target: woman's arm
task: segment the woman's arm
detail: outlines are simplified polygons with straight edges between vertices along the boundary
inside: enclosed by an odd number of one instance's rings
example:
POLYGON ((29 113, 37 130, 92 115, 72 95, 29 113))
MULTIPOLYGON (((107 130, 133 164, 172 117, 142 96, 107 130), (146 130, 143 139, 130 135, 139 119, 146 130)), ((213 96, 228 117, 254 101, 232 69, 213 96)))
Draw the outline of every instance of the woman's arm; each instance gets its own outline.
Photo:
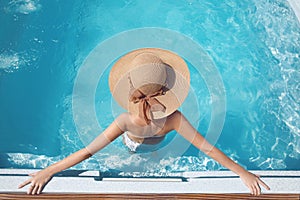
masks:
POLYGON ((271 189, 256 175, 252 174, 236 163, 228 157, 222 152, 217 148, 213 146, 196 130, 193 127, 183 115, 177 110, 172 116, 170 120, 172 121, 171 124, 174 124, 174 129, 186 139, 190 142, 196 147, 215 160, 225 167, 229 169, 238 175, 239 175, 245 184, 250 190, 251 194, 258 195, 261 193, 260 184, 268 190, 271 189))
POLYGON ((115 121, 101 134, 92 142, 86 147, 74 153, 62 160, 42 170, 32 174, 30 174, 31 178, 19 185, 19 188, 22 188, 27 185, 31 184, 28 190, 27 194, 40 194, 44 187, 54 174, 64 170, 73 166, 92 156, 95 153, 103 148, 116 138, 123 133, 122 128, 118 126, 123 123, 119 119, 118 123, 115 121))

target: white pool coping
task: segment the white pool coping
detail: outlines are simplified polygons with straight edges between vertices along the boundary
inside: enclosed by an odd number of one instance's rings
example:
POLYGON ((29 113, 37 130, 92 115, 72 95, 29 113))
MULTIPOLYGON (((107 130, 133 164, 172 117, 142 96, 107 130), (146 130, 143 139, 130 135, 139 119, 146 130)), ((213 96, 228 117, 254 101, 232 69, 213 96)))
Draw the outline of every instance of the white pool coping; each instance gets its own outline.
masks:
POLYGON ((300 21, 300 1, 298 0, 288 0, 289 3, 298 19, 299 23, 300 21))
MULTIPOLYGON (((99 171, 86 171, 76 176, 65 177, 67 176, 59 177, 55 176, 47 185, 44 190, 45 193, 247 193, 249 192, 248 188, 244 185, 239 177, 229 171, 186 172, 173 174, 172 177, 158 178, 149 178, 143 177, 136 178, 104 177, 102 181, 94 179, 99 177, 99 171)), ((262 193, 293 193, 300 194, 300 171, 250 171, 261 176, 263 181, 267 183, 272 190, 268 191, 262 188, 262 193)), ((28 186, 22 189, 17 189, 18 185, 29 178, 27 175, 38 170, 8 169, 0 169, 0 193, 15 192, 26 192, 28 186)), ((288 0, 288 1, 300 23, 300 0, 288 0)))
MULTIPOLYGON (((115 193, 249 193, 248 189, 242 182, 240 178, 230 171, 217 171, 195 172, 187 172, 172 174, 172 177, 160 178, 146 178, 141 177, 137 178, 113 178, 109 177, 105 178, 101 181, 94 178, 99 178, 99 171, 86 171, 75 177, 59 177, 55 176, 48 184, 43 191, 46 193, 108 193, 114 194, 115 193)), ((250 171, 261 176, 263 181, 267 183, 272 190, 268 191, 262 188, 262 193, 294 193, 298 194, 300 191, 300 171, 250 171)), ((0 169, 0 193, 19 192, 26 192, 28 186, 22 189, 17 189, 18 185, 29 178, 27 174, 38 170, 6 169, 0 169)))

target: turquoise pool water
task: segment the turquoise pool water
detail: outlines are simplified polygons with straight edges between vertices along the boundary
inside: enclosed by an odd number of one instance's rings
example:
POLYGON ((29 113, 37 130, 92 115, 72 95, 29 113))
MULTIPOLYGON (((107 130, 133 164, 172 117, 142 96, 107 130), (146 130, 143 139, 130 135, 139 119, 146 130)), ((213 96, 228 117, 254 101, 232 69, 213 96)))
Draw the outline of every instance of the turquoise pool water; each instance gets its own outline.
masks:
MULTIPOLYGON (((183 1, 119 1, 72 1, 72 5, 68 1, 9 0, 0 2, 0 20, 3 25, 0 34, 0 167, 29 168, 42 168, 81 148, 98 134, 92 126, 87 125, 78 129, 76 125, 77 115, 74 115, 74 86, 85 60, 96 47, 104 42, 121 34, 150 27, 178 33, 198 44, 219 73, 225 89, 226 109, 224 127, 215 145, 236 161, 249 169, 272 169, 299 170, 300 150, 299 107, 300 25, 287 1, 282 0, 270 1, 263 0, 239 1, 230 0, 225 2, 214 0, 197 1, 193 0, 183 1)), ((164 151, 147 154, 129 154, 119 138, 92 158, 76 166, 79 169, 95 169, 104 170, 113 169, 121 171, 164 172, 209 170, 222 170, 221 166, 203 154, 172 132, 166 139, 164 151), (185 149, 177 150, 184 143, 185 149)), ((207 133, 212 116, 214 101, 205 78, 199 71, 197 66, 185 55, 191 72, 191 87, 190 98, 181 109, 203 135, 207 133), (198 107, 196 112, 189 107, 189 103, 195 101, 198 107)), ((111 112, 111 97, 107 85, 107 76, 111 65, 101 67, 102 73, 95 91, 95 111, 97 120, 101 127, 106 127, 113 119, 115 113, 111 112)), ((170 44, 181 43, 166 37, 164 41, 172 40, 170 44)), ((111 46, 107 51, 114 51, 115 46, 111 46)), ((128 45, 136 41, 123 41, 128 45)), ((93 114, 88 112, 86 116, 93 118, 93 114)), ((137 40, 144 37, 137 35, 137 40)))

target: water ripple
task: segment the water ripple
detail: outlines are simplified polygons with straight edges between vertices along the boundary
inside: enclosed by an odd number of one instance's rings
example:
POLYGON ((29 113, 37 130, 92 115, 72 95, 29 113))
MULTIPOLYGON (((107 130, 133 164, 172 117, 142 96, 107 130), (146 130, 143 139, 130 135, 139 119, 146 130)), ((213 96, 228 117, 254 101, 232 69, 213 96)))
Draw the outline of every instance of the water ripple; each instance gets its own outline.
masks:
POLYGON ((5 8, 5 10, 10 12, 17 13, 25 14, 26 15, 31 13, 34 12, 39 11, 37 10, 41 9, 41 3, 40 5, 39 0, 11 0, 5 8))

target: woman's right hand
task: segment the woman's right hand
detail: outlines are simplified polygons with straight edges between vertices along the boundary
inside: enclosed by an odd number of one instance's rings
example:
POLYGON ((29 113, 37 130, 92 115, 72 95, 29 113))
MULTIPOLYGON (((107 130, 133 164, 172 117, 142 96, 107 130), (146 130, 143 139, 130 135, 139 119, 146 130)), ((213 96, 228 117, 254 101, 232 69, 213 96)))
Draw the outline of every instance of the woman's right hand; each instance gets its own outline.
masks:
POLYGON ((18 188, 22 188, 27 185, 30 184, 30 186, 27 192, 27 194, 32 194, 32 195, 36 194, 40 194, 42 191, 46 183, 47 184, 49 182, 52 177, 52 174, 50 173, 45 169, 31 174, 28 175, 32 177, 30 178, 22 183, 23 184, 20 184, 18 188))

